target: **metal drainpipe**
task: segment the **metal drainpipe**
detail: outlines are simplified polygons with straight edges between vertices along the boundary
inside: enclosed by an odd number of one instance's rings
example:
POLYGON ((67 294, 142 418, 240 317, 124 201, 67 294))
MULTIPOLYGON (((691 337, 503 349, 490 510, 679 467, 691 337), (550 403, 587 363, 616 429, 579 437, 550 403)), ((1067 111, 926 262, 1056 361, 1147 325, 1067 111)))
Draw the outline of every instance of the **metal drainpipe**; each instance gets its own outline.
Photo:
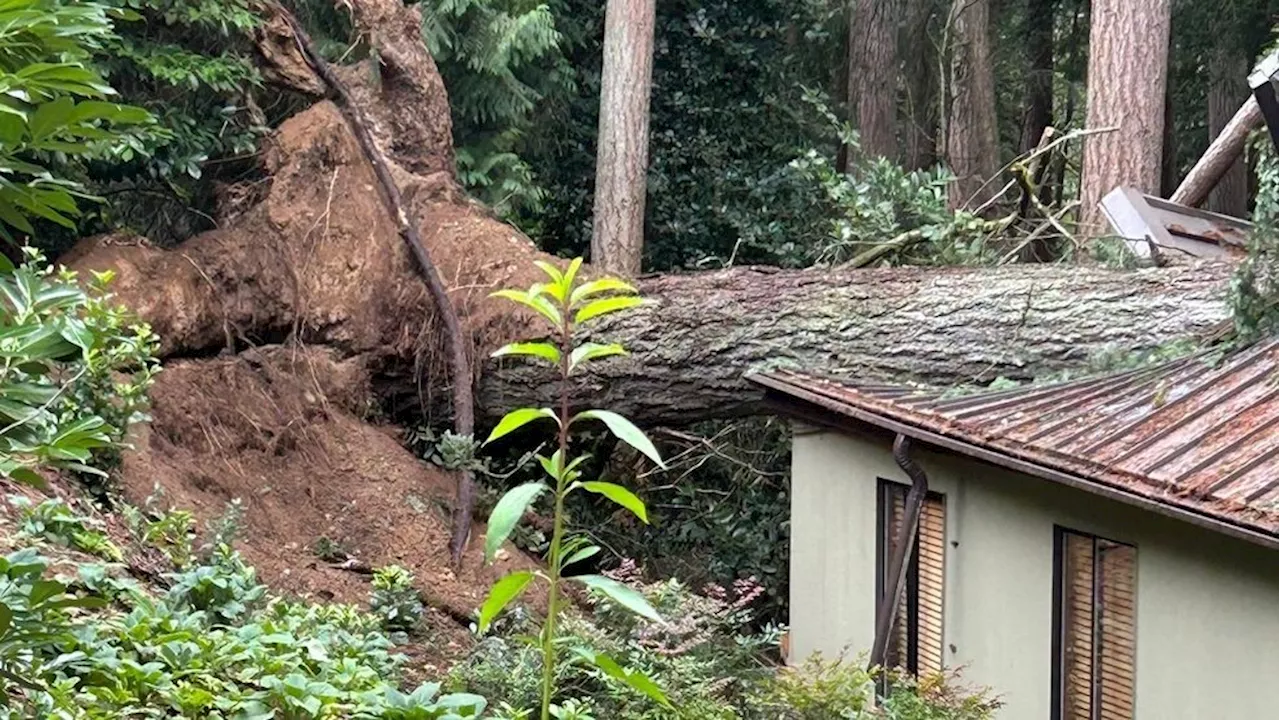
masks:
POLYGON ((893 455, 895 462, 912 481, 905 505, 903 521, 894 544, 887 575, 891 582, 886 588, 877 611, 874 640, 869 661, 869 667, 883 666, 889 637, 904 590, 909 558, 914 550, 921 510, 928 491, 927 474, 909 457, 910 441, 904 434, 896 434, 893 446, 893 455))

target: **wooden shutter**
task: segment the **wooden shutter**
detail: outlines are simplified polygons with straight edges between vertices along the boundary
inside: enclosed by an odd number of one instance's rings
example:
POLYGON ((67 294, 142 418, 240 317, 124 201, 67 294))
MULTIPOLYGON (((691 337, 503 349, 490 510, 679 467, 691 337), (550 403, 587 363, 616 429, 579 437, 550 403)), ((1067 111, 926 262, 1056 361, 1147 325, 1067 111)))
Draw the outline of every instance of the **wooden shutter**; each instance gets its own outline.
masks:
POLYGON ((945 551, 945 505, 942 496, 928 496, 923 506, 918 538, 917 571, 917 674, 941 671, 943 664, 944 571, 945 551))
POLYGON ((1062 664, 1063 701, 1062 720, 1092 720, 1093 690, 1094 583, 1092 538, 1067 532, 1063 537, 1062 560, 1063 585, 1062 612, 1063 653, 1062 664))
MULTIPOLYGON (((885 661, 886 667, 901 667, 917 674, 939 671, 943 668, 943 641, 945 545, 945 502, 940 494, 928 494, 922 506, 914 552, 909 560, 907 587, 901 598, 889 636, 885 661)), ((885 528, 882 543, 882 565, 886 574, 882 586, 890 587, 894 579, 887 577, 889 561, 905 512, 905 501, 910 488, 886 482, 885 487, 885 528)))
POLYGON ((1136 553, 1134 547, 1098 539, 1097 544, 1097 570, 1100 602, 1098 628, 1099 651, 1097 655, 1098 711, 1097 717, 1101 720, 1132 720, 1134 715, 1136 635, 1136 584, 1135 579, 1136 553))

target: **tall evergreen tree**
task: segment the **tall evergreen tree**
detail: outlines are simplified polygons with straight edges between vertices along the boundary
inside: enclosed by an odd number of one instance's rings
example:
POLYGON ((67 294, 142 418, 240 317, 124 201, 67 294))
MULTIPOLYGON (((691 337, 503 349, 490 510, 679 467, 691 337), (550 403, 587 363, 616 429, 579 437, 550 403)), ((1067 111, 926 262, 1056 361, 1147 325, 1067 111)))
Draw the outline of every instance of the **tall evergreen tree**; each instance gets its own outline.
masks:
POLYGON ((1092 7, 1087 84, 1087 127, 1097 130, 1114 129, 1091 136, 1085 141, 1081 185, 1081 231, 1093 237, 1107 233, 1107 224, 1098 206, 1104 195, 1118 185, 1127 185, 1148 193, 1159 193, 1165 113, 1165 97, 1171 12, 1169 0, 1095 0, 1092 7))

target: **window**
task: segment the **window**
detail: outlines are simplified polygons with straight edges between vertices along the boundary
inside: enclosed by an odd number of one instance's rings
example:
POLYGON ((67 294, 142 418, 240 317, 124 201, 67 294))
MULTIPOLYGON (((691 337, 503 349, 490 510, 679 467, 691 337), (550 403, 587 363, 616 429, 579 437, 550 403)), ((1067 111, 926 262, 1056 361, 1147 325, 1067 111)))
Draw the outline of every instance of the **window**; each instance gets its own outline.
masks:
MULTIPOLYGON (((899 667, 916 674, 940 671, 943 665, 943 590, 945 547, 945 503, 942 494, 928 493, 921 510, 915 545, 907 569, 906 590, 901 599, 889 637, 885 663, 886 667, 899 667)), ((882 480, 879 485, 879 501, 877 517, 877 610, 892 582, 889 576, 891 559, 904 514, 909 486, 882 480)))
POLYGON ((1129 545, 1057 527, 1055 534, 1053 720, 1132 720, 1134 713, 1136 613, 1136 547, 1129 545))

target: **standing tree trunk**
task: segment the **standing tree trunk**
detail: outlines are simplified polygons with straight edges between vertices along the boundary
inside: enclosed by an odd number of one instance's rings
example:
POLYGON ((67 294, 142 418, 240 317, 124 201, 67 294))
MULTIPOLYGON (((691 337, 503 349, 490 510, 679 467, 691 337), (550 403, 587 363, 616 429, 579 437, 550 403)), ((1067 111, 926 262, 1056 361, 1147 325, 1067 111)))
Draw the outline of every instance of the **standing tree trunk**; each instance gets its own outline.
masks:
MULTIPOLYGON (((1246 80, 1247 60, 1230 41, 1230 37, 1219 33, 1216 37, 1216 45, 1209 61, 1208 114, 1209 143, 1213 142, 1233 118, 1242 101, 1246 99, 1249 93, 1246 80)), ((1247 214, 1248 196, 1248 177, 1245 159, 1241 156, 1236 159, 1218 181, 1208 198, 1207 209, 1230 216, 1243 217, 1247 214)))
POLYGON ((1094 0, 1091 12, 1090 53, 1087 77, 1087 127, 1092 129, 1115 128, 1114 132, 1096 134, 1085 139, 1081 183, 1081 231, 1092 238, 1108 232, 1099 205, 1103 196, 1118 185, 1127 185, 1149 194, 1159 193, 1161 178, 1165 94, 1171 10, 1169 0, 1094 0))
POLYGON ((896 125, 897 45, 898 0, 854 0, 849 24, 847 100, 850 116, 858 129, 862 154, 867 157, 885 157, 896 160, 898 156, 896 125))
POLYGON ((905 147, 903 157, 905 167, 912 170, 930 167, 936 162, 937 102, 936 50, 930 28, 936 4, 935 0, 907 0, 899 47, 902 60, 906 100, 904 137, 905 147))
POLYGON ((951 81, 953 96, 948 124, 947 161, 956 178, 949 189, 949 203, 952 208, 978 205, 985 201, 996 188, 990 187, 979 192, 985 182, 997 173, 999 161, 993 70, 989 34, 989 0, 955 0, 952 10, 951 24, 954 41, 952 50, 951 81))
POLYGON ((655 14, 655 0, 609 0, 606 11, 600 103, 593 233, 591 251, 593 264, 604 271, 626 276, 639 274, 643 249, 650 93, 651 89, 655 14))
POLYGON ((1031 151, 1037 146, 1046 127, 1053 123, 1054 44, 1053 39, 1054 22, 1057 0, 1027 0, 1026 33, 1025 37, 1028 67, 1025 83, 1023 128, 1020 143, 1020 151, 1024 153, 1031 151))

